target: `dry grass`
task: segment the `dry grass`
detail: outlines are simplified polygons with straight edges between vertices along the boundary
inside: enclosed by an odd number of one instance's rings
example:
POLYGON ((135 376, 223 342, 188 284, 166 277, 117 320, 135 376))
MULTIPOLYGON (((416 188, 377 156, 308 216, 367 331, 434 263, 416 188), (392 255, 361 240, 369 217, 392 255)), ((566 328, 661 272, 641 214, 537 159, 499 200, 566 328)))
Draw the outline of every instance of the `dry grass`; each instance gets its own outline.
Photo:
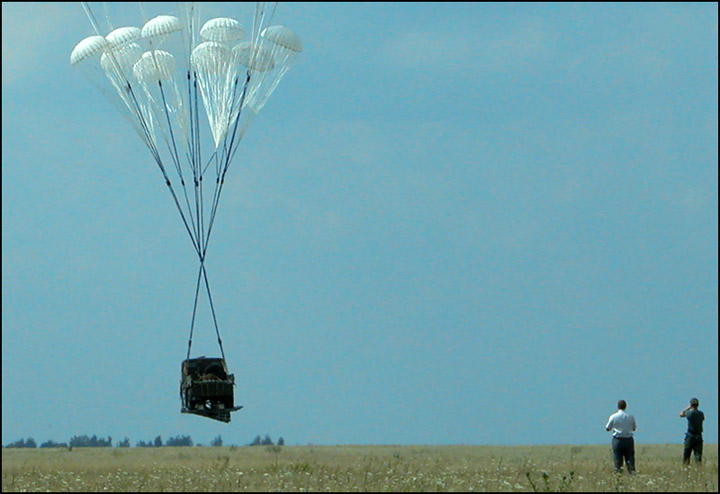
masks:
POLYGON ((705 461, 701 467, 684 468, 681 463, 682 444, 672 445, 637 445, 636 450, 638 473, 633 476, 613 474, 610 446, 539 446, 526 447, 468 446, 326 446, 157 448, 76 448, 71 451, 42 449, 33 450, 13 449, 2 451, 2 491, 302 491, 675 491, 718 491, 718 445, 705 445, 705 461))

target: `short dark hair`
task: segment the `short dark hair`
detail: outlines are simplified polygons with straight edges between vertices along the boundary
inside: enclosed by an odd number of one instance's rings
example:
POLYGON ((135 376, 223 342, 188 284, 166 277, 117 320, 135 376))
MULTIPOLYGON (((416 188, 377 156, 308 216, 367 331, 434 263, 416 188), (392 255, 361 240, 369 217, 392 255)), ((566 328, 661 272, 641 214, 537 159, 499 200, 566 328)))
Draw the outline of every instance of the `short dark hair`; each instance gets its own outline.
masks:
POLYGON ((690 401, 690 405, 695 407, 699 406, 699 400, 696 398, 692 398, 690 401))
POLYGON ((623 410, 625 410, 627 406, 627 404, 625 400, 619 400, 618 403, 618 409, 623 410))

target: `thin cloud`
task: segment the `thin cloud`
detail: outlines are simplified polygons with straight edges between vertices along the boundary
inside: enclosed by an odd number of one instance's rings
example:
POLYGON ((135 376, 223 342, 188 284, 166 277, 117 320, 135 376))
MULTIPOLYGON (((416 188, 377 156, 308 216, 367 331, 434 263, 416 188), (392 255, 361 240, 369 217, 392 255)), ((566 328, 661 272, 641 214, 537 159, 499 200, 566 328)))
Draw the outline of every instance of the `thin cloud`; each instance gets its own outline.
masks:
POLYGON ((382 54, 387 64, 408 70, 474 72, 478 70, 497 72, 502 72, 523 69, 545 59, 553 45, 552 37, 545 26, 538 21, 501 33, 489 33, 485 31, 464 32, 432 31, 408 31, 400 33, 387 41, 382 48, 382 54))

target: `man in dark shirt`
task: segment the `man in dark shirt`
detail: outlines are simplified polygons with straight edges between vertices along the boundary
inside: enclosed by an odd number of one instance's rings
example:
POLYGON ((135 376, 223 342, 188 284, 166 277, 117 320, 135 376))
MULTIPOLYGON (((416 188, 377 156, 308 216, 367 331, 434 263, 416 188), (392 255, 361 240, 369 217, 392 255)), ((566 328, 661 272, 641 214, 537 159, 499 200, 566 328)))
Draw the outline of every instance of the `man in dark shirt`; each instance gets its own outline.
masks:
POLYGON ((697 463, 701 463, 703 444, 702 436, 704 416, 703 412, 698 409, 699 403, 697 398, 690 399, 690 405, 680 412, 679 416, 687 418, 688 423, 688 427, 685 438, 684 447, 683 460, 685 464, 689 464, 690 460, 691 452, 693 453, 697 463))

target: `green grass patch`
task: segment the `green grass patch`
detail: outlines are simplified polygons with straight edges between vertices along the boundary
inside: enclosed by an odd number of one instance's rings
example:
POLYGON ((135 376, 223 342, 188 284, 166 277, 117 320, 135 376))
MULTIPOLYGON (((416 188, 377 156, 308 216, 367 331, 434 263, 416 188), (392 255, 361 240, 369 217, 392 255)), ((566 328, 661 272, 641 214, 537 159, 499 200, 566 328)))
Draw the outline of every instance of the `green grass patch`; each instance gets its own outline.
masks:
POLYGON ((704 465, 682 466, 682 445, 641 445, 636 446, 637 475, 614 475, 610 446, 287 446, 272 448, 244 447, 83 448, 63 449, 2 449, 2 492, 25 491, 204 491, 226 492, 245 491, 371 491, 388 492, 499 491, 561 492, 596 491, 674 491, 687 492, 718 491, 718 445, 705 445, 704 465))

